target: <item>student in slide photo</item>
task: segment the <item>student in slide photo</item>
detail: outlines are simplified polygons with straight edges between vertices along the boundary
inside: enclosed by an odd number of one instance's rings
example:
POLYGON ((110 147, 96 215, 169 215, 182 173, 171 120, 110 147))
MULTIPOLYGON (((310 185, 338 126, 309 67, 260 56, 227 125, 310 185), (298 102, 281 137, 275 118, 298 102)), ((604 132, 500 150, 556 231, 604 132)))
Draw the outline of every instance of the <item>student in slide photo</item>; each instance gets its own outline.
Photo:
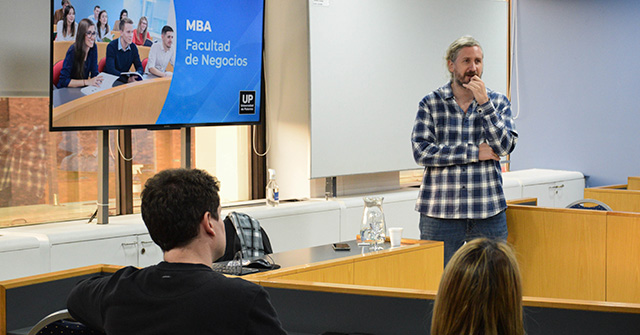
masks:
MULTIPOLYGON (((138 50, 136 45, 132 43, 134 31, 133 25, 133 21, 125 16, 120 22, 120 29, 121 33, 119 38, 112 41, 107 45, 105 67, 104 71, 115 76, 119 76, 124 72, 129 72, 132 65, 135 67, 135 71, 142 75, 144 70, 141 63, 138 50)), ((132 82, 136 79, 132 76, 128 78, 128 82, 132 82)))
POLYGON ((77 27, 77 23, 75 21, 75 8, 70 5, 64 9, 62 21, 61 19, 57 24, 56 29, 57 32, 55 41, 74 41, 76 36, 77 27))
POLYGON ((88 19, 82 19, 79 25, 75 43, 71 45, 66 54, 60 74, 58 85, 59 88, 70 87, 100 86, 103 80, 102 76, 98 76, 97 46, 95 45, 96 31, 96 25, 88 19))
POLYGON ((145 72, 160 77, 171 76, 171 73, 166 71, 167 66, 170 62, 173 66, 175 54, 172 48, 174 40, 174 30, 169 26, 164 26, 162 30, 161 41, 155 43, 151 46, 148 59, 147 66, 145 72))
POLYGON ((101 10, 98 16, 98 21, 96 24, 98 35, 95 41, 102 42, 109 42, 113 39, 113 35, 110 30, 108 23, 108 15, 106 10, 101 10))

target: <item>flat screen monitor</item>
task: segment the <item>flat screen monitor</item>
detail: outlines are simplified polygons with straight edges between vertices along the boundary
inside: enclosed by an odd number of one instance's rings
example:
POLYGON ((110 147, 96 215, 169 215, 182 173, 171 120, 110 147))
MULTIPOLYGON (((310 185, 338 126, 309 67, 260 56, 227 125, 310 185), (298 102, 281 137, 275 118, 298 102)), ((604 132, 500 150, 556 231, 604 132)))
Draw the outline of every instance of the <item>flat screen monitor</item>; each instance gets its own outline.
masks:
POLYGON ((51 46, 50 127, 51 131, 133 128, 167 129, 183 127, 240 124, 258 124, 261 120, 263 105, 263 64, 264 0, 70 0, 71 6, 60 0, 52 0, 51 46))

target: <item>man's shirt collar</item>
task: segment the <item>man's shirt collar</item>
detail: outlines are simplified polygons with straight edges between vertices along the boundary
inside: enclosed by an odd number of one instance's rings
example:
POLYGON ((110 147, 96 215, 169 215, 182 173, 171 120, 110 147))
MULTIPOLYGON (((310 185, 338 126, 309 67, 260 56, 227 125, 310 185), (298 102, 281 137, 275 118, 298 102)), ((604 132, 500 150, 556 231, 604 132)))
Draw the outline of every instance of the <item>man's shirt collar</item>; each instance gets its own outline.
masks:
POLYGON ((131 46, 131 44, 127 45, 127 47, 125 50, 122 46, 122 42, 119 37, 118 42, 118 48, 119 52, 121 50, 126 52, 126 51, 130 50, 131 46))

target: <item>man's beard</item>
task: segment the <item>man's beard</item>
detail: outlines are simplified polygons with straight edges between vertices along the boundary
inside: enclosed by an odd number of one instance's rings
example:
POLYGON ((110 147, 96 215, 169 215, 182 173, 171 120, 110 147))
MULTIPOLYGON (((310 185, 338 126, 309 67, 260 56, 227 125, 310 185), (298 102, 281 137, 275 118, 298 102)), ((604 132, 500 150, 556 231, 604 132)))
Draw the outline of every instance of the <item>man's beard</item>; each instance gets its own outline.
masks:
POLYGON ((476 75, 481 76, 475 71, 468 71, 470 72, 465 72, 463 76, 455 76, 456 83, 460 86, 463 87, 464 84, 468 84, 471 80, 472 77, 476 75), (463 82, 464 78, 468 77, 467 76, 470 78, 465 82, 463 82))

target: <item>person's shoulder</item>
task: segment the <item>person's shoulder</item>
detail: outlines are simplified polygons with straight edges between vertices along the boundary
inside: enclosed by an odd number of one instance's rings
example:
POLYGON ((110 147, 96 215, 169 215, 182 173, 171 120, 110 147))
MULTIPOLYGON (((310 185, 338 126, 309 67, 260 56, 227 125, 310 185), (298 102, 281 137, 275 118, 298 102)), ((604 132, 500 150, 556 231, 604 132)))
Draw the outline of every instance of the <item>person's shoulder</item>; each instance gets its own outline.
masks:
POLYGON ((216 277, 217 279, 213 285, 218 286, 218 288, 222 287, 229 291, 237 292, 237 294, 249 296, 254 296, 260 292, 263 288, 256 284, 248 281, 241 278, 229 278, 215 272, 211 275, 216 277))
POLYGON ((117 43, 119 43, 119 38, 117 38, 108 43, 108 47, 116 47, 117 50, 117 43))
POLYGON ((128 266, 120 269, 113 273, 101 274, 81 281, 76 285, 77 289, 83 289, 83 287, 95 287, 93 286, 108 287, 113 286, 123 278, 130 277, 141 270, 137 268, 132 266, 128 266))
POLYGON ((501 96, 505 97, 507 96, 502 93, 497 91, 495 91, 489 88, 486 88, 487 92, 488 95, 493 96, 501 96))
POLYGON ((508 99, 505 94, 495 91, 489 88, 487 88, 487 93, 489 97, 492 101, 497 101, 501 102, 502 101, 508 101, 508 99))
POLYGON ((67 50, 66 55, 69 56, 73 56, 75 52, 75 45, 76 44, 72 43, 67 50))
POLYGON ((131 266, 126 266, 116 271, 113 275, 113 276, 122 277, 130 276, 130 275, 144 271, 149 268, 150 268, 154 266, 143 268, 139 268, 131 266))
POLYGON ((95 54, 96 54, 97 57, 97 48, 98 50, 97 44, 93 43, 95 44, 89 49, 88 54, 92 55, 95 54))
POLYGON ((425 96, 422 100, 423 103, 432 102, 438 100, 444 99, 448 97, 453 95, 450 84, 446 84, 429 93, 425 96))

